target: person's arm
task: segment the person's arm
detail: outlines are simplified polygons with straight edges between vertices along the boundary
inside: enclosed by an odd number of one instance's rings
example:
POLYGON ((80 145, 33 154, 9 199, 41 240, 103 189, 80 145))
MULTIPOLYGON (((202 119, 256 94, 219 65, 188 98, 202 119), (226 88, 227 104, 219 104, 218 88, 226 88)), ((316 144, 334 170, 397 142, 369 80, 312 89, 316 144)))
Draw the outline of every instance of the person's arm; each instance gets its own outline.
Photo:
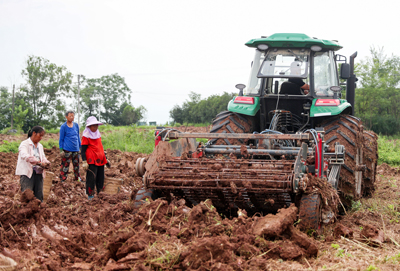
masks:
POLYGON ((309 90, 310 88, 310 86, 308 84, 304 83, 305 84, 300 87, 304 90, 309 90))
POLYGON ((44 153, 44 149, 42 144, 38 143, 39 152, 41 159, 41 163, 44 164, 50 164, 50 163, 49 159, 48 161, 44 153))
POLYGON ((83 144, 81 150, 82 164, 82 168, 86 171, 88 170, 89 166, 86 160, 87 160, 86 155, 86 151, 88 147, 88 141, 87 139, 83 137, 82 139, 84 146, 83 144))
POLYGON ((61 125, 60 131, 59 146, 60 151, 62 151, 64 147, 64 139, 65 129, 64 125, 61 125))
POLYGON ((81 145, 82 147, 81 142, 79 131, 79 125, 78 124, 76 125, 77 127, 78 141, 79 145, 79 149, 81 149, 81 145))
POLYGON ((86 151, 88 147, 88 145, 82 145, 81 152, 82 161, 86 161, 86 151))
POLYGON ((27 162, 33 164, 31 165, 35 165, 40 162, 38 161, 37 161, 36 157, 32 155, 29 154, 29 148, 30 146, 28 142, 24 141, 20 144, 19 148, 19 152, 21 159, 25 160, 27 162))

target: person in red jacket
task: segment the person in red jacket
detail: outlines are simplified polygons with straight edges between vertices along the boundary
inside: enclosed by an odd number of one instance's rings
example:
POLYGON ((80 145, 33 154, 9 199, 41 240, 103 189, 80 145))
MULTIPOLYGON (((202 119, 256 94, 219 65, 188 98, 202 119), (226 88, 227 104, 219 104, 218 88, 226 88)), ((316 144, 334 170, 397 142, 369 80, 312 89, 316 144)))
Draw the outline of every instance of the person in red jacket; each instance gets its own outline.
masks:
POLYGON ((86 176, 86 192, 89 200, 93 198, 95 193, 95 186, 97 191, 97 195, 104 187, 104 165, 110 168, 110 164, 107 160, 103 147, 101 140, 101 136, 97 126, 104 124, 97 120, 95 116, 90 116, 86 121, 86 129, 83 131, 81 144, 82 146, 81 152, 82 158, 82 168, 87 171, 86 176))

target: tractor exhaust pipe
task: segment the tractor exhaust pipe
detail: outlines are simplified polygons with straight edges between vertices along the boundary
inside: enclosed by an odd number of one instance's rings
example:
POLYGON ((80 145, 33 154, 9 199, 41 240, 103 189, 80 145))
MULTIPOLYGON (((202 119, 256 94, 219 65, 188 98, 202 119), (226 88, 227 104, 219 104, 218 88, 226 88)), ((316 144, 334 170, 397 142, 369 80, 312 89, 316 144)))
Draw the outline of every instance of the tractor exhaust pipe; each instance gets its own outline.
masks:
POLYGON ((356 52, 350 56, 350 76, 347 80, 346 95, 346 100, 351 104, 352 108, 351 116, 352 115, 354 115, 355 101, 355 87, 356 77, 354 73, 354 60, 357 56, 357 52, 356 52))

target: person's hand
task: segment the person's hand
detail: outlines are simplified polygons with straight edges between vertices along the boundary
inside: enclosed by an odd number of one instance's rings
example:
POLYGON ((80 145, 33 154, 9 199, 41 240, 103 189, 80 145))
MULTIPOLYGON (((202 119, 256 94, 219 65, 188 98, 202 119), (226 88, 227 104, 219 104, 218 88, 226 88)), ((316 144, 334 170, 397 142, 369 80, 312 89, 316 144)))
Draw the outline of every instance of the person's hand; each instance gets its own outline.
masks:
POLYGON ((82 166, 82 167, 86 172, 88 170, 89 166, 87 162, 88 161, 83 161, 82 166))
POLYGON ((49 169, 50 167, 50 162, 46 162, 48 163, 39 163, 40 167, 42 167, 44 169, 49 169))
POLYGON ((65 158, 65 152, 63 151, 61 151, 60 154, 61 159, 65 158))
POLYGON ((109 168, 111 167, 111 163, 109 161, 106 163, 106 167, 109 168))

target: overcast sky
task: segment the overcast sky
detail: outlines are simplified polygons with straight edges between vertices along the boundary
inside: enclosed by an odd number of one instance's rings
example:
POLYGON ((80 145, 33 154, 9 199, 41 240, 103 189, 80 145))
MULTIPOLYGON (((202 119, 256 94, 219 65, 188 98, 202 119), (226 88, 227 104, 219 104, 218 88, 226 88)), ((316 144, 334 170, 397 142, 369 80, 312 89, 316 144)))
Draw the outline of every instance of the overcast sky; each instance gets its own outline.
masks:
POLYGON ((371 46, 383 46, 387 55, 400 55, 399 13, 400 1, 345 0, 327 1, 267 1, 206 0, 200 1, 183 0, 175 1, 162 0, 158 1, 130 0, 123 1, 47 0, 0 0, 0 86, 6 86, 11 90, 13 84, 19 86, 24 83, 21 73, 28 55, 41 56, 60 66, 64 66, 73 73, 75 83, 79 73, 91 79, 116 73, 124 78, 132 93, 132 102, 135 107, 142 105, 148 109, 146 121, 155 121, 159 124, 170 120, 169 111, 175 104, 182 105, 191 91, 201 94, 202 98, 225 92, 238 92, 234 87, 238 82, 246 84, 254 50, 243 45, 249 40, 281 32, 302 33, 322 39, 338 40, 344 48, 339 53, 346 56, 358 51, 356 62, 367 57, 371 46))

